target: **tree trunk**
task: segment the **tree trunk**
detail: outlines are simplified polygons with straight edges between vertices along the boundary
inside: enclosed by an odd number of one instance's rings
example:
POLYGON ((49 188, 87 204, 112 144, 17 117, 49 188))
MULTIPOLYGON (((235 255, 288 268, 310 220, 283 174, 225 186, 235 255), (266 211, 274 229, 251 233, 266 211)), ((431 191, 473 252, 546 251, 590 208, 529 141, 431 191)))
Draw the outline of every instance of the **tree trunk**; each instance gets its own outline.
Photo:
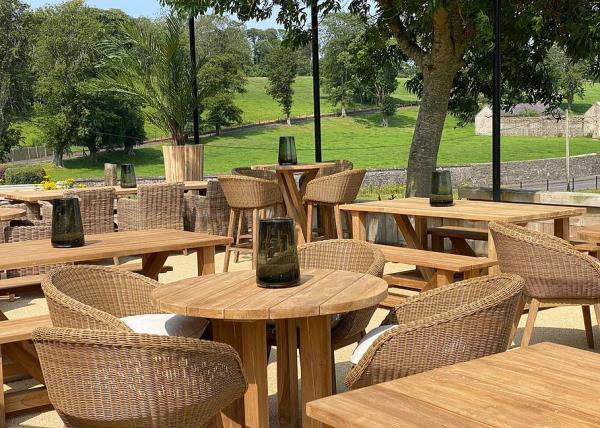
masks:
POLYGON ((342 105, 341 110, 341 117, 346 117, 347 113, 346 114, 346 109, 344 105, 342 105))
POLYGON ((291 125, 291 117, 288 113, 288 115, 286 115, 286 121, 287 125, 291 125))
POLYGON ((134 145, 130 144, 129 144, 125 146, 125 152, 128 157, 132 157, 135 156, 134 145))
POLYGON ((217 137, 221 135, 221 127, 217 125, 216 127, 215 125, 215 134, 217 137))
POLYGON ((97 147, 93 146, 88 146, 89 152, 89 158, 91 162, 97 162, 97 154, 98 152, 97 147))
POLYGON ((58 167, 64 167, 63 153, 62 149, 55 148, 53 152, 53 164, 58 167))
POLYGON ((423 68, 423 92, 408 161, 406 195, 426 197, 430 192, 431 176, 436 167, 439 148, 443 129, 448 108, 448 103, 453 85, 453 81, 458 69, 458 61, 454 60, 455 64, 449 64, 445 61, 441 62, 434 60, 432 66, 423 68))

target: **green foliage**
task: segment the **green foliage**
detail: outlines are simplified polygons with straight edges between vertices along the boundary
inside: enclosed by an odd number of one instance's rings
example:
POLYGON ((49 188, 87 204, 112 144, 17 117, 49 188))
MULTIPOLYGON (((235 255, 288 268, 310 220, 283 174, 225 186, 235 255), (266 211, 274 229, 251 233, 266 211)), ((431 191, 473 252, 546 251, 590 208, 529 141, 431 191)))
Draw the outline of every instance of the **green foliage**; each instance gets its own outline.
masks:
POLYGON ((222 92, 211 97, 206 100, 206 107, 207 111, 206 122, 215 128, 216 135, 220 135, 220 132, 223 127, 237 124, 242 122, 242 110, 235 105, 232 94, 224 92, 222 92))
POLYGON ((522 117, 540 117, 541 115, 537 110, 528 108, 524 108, 515 116, 522 117))
POLYGON ((139 103, 152 108, 142 110, 145 118, 170 136, 174 144, 182 145, 187 143, 190 131, 193 111, 198 105, 192 94, 191 87, 196 70, 191 70, 189 58, 189 50, 183 35, 185 31, 185 20, 173 13, 165 18, 164 28, 159 31, 134 23, 129 23, 122 28, 123 36, 106 40, 101 46, 101 50, 106 58, 99 83, 99 87, 107 91, 133 96, 139 103))
POLYGON ((278 102, 289 124, 293 100, 293 86, 297 73, 297 57, 291 49, 284 45, 280 45, 269 53, 265 64, 268 80, 267 93, 278 102))
POLYGON ((572 60, 566 52, 555 44, 548 52, 545 63, 554 86, 567 104, 567 109, 572 110, 575 96, 583 97, 585 90, 585 79, 589 71, 589 65, 585 62, 572 60))
POLYGON ((26 166, 11 166, 7 168, 4 174, 4 180, 6 184, 37 184, 41 183, 46 175, 45 169, 38 165, 28 165, 26 166))

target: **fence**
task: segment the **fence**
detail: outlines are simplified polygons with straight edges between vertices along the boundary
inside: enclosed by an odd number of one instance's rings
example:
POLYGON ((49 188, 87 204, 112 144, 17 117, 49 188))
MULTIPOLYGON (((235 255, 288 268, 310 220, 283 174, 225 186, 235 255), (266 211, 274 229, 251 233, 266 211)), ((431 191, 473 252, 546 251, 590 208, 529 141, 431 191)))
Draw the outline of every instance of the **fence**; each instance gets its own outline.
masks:
POLYGON ((52 155, 51 150, 44 146, 35 146, 31 147, 24 147, 12 148, 10 152, 9 158, 12 163, 22 161, 32 160, 45 158, 52 155))
POLYGON ((598 190, 600 187, 600 175, 593 175, 595 176, 577 177, 572 177, 568 180, 550 180, 550 179, 532 182, 525 182, 521 181, 507 185, 503 185, 502 187, 512 189, 536 190, 557 191, 571 191, 598 190))

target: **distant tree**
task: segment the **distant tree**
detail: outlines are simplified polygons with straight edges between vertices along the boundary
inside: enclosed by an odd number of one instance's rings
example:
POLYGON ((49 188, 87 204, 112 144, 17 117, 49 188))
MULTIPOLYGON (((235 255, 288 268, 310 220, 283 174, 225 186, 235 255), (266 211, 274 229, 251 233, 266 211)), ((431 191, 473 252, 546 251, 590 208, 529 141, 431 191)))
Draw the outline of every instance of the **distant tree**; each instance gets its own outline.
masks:
POLYGON ((242 119, 242 110, 235 105, 233 95, 229 93, 221 92, 207 99, 205 103, 207 112, 206 117, 206 122, 215 128, 215 133, 217 136, 221 136, 221 130, 223 127, 232 125, 237 123, 241 123, 242 119))
POLYGON ((286 118, 287 124, 292 124, 290 119, 294 93, 293 86, 297 73, 297 57, 292 50, 284 45, 281 45, 271 51, 266 60, 266 69, 268 81, 267 88, 267 93, 275 100, 279 103, 286 118))
POLYGON ((252 28, 247 30, 247 36, 251 47, 252 57, 252 64, 251 75, 256 76, 265 76, 266 72, 264 68, 265 62, 267 57, 274 48, 278 47, 281 42, 280 40, 278 31, 272 28, 263 30, 261 29, 252 28))
POLYGON ((567 110, 572 110, 575 96, 583 97, 585 92, 585 82, 590 68, 588 63, 574 60, 562 49, 555 44, 548 52, 545 62, 556 91, 560 94, 567 105, 567 110))
POLYGON ((30 108, 32 100, 31 86, 33 82, 33 76, 31 72, 31 61, 33 20, 27 5, 17 0, 5 0, 0 3, 0 161, 4 160, 11 148, 20 142, 20 132, 11 125, 16 116, 25 112, 30 108))

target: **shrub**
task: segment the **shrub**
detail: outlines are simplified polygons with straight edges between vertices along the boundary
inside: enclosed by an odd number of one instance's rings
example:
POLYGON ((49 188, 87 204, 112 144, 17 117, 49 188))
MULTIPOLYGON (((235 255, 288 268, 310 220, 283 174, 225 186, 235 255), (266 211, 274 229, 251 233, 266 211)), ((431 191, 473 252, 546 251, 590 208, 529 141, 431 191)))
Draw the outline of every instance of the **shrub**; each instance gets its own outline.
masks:
POLYGON ((4 179, 6 184, 37 184, 41 183, 46 175, 45 169, 38 165, 29 165, 25 166, 12 166, 5 170, 4 179))

